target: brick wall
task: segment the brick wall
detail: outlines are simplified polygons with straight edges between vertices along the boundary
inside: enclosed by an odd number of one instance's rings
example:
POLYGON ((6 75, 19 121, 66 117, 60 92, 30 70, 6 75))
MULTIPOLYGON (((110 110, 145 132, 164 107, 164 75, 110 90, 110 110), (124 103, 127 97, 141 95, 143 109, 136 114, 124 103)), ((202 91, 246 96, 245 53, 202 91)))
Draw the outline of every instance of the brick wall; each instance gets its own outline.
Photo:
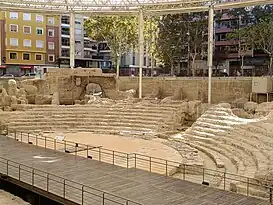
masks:
MULTIPOLYGON (((178 88, 182 87, 183 93, 183 98, 190 100, 200 100, 207 101, 208 82, 207 78, 143 78, 143 96, 150 94, 155 86, 162 86, 165 97, 173 95, 174 91, 178 88)), ((252 87, 252 78, 213 78, 212 83, 212 103, 227 102, 231 102, 237 98, 247 97, 251 91, 252 87)), ((138 78, 134 77, 121 77, 119 81, 119 86, 120 90, 138 89, 138 78)))

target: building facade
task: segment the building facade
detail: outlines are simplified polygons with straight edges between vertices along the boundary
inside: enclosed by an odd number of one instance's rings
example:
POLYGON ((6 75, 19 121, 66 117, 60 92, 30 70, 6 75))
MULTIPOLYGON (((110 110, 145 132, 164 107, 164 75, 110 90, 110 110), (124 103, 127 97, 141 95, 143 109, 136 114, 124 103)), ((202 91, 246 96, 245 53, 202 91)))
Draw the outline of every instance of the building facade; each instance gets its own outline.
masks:
POLYGON ((26 74, 24 73, 34 72, 35 66, 44 66, 54 64, 58 48, 58 41, 56 40, 58 36, 58 16, 51 16, 40 14, 7 11, 5 12, 1 12, 0 20, 2 29, 0 30, 1 44, 1 75, 7 72, 19 76, 26 74))

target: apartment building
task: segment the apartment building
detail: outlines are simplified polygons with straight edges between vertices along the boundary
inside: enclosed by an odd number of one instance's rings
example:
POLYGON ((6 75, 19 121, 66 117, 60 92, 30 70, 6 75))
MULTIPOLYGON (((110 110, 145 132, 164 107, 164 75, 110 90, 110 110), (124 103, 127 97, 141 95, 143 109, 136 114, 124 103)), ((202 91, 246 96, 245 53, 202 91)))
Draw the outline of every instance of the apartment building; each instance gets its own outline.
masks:
POLYGON ((241 39, 233 40, 235 39, 229 39, 228 35, 234 31, 234 29, 239 29, 244 27, 251 23, 251 19, 249 19, 231 16, 226 12, 223 15, 221 19, 215 22, 215 64, 219 63, 220 64, 218 69, 224 70, 226 72, 230 75, 234 75, 238 72, 245 76, 250 76, 255 74, 260 75, 266 72, 268 60, 267 56, 261 51, 256 50, 252 50, 251 46, 243 43, 241 39))
MULTIPOLYGON (((98 47, 100 44, 94 40, 88 37, 87 31, 84 27, 84 22, 86 18, 82 15, 75 14, 75 27, 74 31, 75 37, 75 67, 104 67, 108 67, 110 58, 105 57, 105 54, 110 54, 110 50, 107 50, 106 53, 102 47, 99 51, 98 47)), ((61 36, 60 41, 61 45, 60 52, 60 66, 65 67, 69 67, 70 51, 70 19, 69 15, 61 15, 61 36)))
POLYGON ((56 38, 57 38, 59 29, 57 24, 58 20, 58 16, 50 16, 43 14, 38 14, 22 12, 5 11, 7 12, 0 12, 1 26, 0 32, 1 42, 1 69, 0 74, 8 73, 12 73, 19 76, 34 71, 35 66, 44 66, 50 64, 54 64, 57 55, 58 45, 56 38))

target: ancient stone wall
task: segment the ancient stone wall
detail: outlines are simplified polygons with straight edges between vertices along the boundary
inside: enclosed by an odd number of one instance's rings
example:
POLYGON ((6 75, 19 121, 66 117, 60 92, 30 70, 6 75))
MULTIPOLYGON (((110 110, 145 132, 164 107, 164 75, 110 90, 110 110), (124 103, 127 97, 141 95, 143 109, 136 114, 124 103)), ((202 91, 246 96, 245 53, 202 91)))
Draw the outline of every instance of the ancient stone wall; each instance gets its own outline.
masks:
MULTIPOLYGON (((199 100, 206 101, 207 99, 208 83, 207 78, 182 78, 143 78, 143 95, 146 96, 151 93, 156 86, 160 86, 163 90, 164 96, 165 97, 173 95, 176 89, 182 88, 183 94, 183 99, 194 100, 199 100)), ((212 83, 212 99, 213 103, 226 102, 231 102, 238 98, 247 97, 251 91, 252 87, 252 78, 245 78, 213 78, 212 83)), ((119 81, 120 90, 138 89, 138 77, 121 77, 119 81)))

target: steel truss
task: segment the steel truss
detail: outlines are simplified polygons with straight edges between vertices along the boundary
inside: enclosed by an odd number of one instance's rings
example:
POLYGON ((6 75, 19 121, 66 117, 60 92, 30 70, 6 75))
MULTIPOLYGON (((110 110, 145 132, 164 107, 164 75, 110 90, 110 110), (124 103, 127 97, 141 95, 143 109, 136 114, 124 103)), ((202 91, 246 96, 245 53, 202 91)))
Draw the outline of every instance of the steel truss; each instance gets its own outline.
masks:
MULTIPOLYGON (((76 12, 87 16, 94 15, 139 15, 139 73, 139 98, 142 98, 142 73, 144 49, 143 44, 144 40, 143 35, 143 22, 144 16, 186 13, 208 11, 208 65, 209 74, 208 81, 208 103, 211 104, 211 82, 212 70, 213 48, 213 35, 214 23, 213 19, 215 10, 219 10, 244 7, 249 7, 257 5, 273 4, 273 0, 238 0, 234 2, 230 2, 223 0, 0 0, 0 11, 4 10, 21 11, 26 10, 29 12, 41 13, 70 14, 70 38, 70 67, 73 68, 75 60, 74 51, 74 20, 76 12)), ((1 58, 1 49, 0 51, 0 60, 1 58)))

